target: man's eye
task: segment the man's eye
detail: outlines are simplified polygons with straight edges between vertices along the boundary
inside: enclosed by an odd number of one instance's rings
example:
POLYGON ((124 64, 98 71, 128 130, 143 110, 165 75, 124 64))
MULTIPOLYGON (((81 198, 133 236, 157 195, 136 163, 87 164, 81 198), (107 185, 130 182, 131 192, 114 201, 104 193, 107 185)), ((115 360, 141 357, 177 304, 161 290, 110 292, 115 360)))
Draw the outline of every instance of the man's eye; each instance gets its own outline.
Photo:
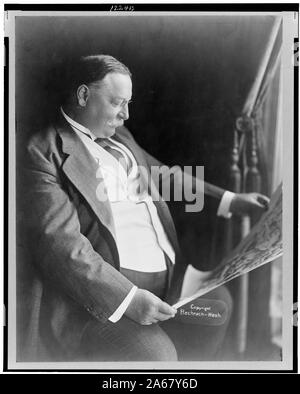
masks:
POLYGON ((127 101, 129 102, 123 101, 125 102, 121 101, 113 101, 111 102, 114 107, 122 106, 127 105, 128 105, 133 101, 131 100, 127 101))

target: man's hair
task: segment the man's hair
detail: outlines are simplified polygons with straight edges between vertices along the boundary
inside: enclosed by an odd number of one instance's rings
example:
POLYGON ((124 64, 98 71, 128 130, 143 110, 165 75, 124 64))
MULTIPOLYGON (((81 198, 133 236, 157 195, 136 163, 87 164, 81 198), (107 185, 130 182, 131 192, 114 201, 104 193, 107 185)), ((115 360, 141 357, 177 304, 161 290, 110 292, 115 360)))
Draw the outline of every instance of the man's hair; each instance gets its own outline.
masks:
POLYGON ((73 61, 66 65, 63 75, 63 79, 61 84, 62 90, 62 101, 65 102, 68 100, 75 94, 78 87, 83 84, 89 85, 89 84, 103 80, 108 73, 119 73, 127 75, 131 77, 131 73, 127 66, 126 66, 115 58, 111 56, 102 54, 100 55, 81 56, 77 61, 73 61))

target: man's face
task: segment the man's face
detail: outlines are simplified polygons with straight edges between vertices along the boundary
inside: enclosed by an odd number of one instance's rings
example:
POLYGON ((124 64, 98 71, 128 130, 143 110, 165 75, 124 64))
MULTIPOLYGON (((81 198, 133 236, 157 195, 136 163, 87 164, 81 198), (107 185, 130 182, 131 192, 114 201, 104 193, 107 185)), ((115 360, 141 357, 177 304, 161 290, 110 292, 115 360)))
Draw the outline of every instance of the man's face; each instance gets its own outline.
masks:
POLYGON ((102 81, 89 85, 89 95, 84 108, 82 108, 82 114, 84 121, 84 125, 98 137, 105 138, 112 136, 115 132, 116 127, 123 125, 124 121, 129 118, 129 114, 128 105, 132 96, 132 84, 130 76, 118 73, 111 73, 106 75, 102 81))

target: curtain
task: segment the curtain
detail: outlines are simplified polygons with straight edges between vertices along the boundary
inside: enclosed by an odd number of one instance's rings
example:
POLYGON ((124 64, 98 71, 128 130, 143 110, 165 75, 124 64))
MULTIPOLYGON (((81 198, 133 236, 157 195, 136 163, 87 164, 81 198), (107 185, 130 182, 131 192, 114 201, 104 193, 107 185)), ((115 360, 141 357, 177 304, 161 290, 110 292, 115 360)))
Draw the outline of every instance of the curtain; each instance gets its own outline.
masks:
MULTIPOLYGON (((274 77, 269 84, 266 94, 266 97, 260 109, 261 113, 261 125, 262 129, 261 138, 261 154, 266 163, 267 171, 267 181, 269 194, 273 193, 277 187, 282 181, 282 163, 283 159, 282 144, 282 105, 281 98, 282 87, 281 68, 279 62, 274 73, 274 77)), ((272 263, 271 270, 271 284, 270 307, 271 329, 272 342, 281 348, 282 310, 282 257, 272 263)))
MULTIPOLYGON (((282 89, 282 72, 280 60, 281 36, 282 32, 280 28, 275 39, 267 69, 263 79, 263 82, 253 108, 253 114, 256 120, 258 127, 258 142, 262 173, 262 177, 266 182, 266 193, 271 195, 282 181, 282 163, 283 159, 282 144, 282 99, 281 95, 282 89)), ((282 331, 282 260, 281 258, 271 264, 271 290, 269 308, 271 323, 271 339, 274 344, 281 347, 282 331)))
MULTIPOLYGON (((259 191, 270 196, 282 179, 282 150, 281 103, 281 57, 282 35, 282 22, 281 17, 275 17, 265 51, 261 60, 259 68, 242 110, 242 116, 237 119, 237 130, 241 131, 238 149, 239 162, 241 167, 242 191, 259 191)), ((271 267, 265 267, 242 278, 240 284, 239 301, 242 306, 239 310, 238 325, 238 348, 240 353, 244 352, 247 347, 247 340, 251 346, 258 349, 269 341, 281 346, 281 302, 282 296, 281 289, 282 275, 281 260, 272 263, 271 267), (258 322, 257 315, 263 313, 261 320, 258 322), (265 316, 264 311, 269 310, 269 316, 265 316)), ((242 227, 246 229, 244 236, 250 231, 250 222, 243 218, 242 227)), ((251 219, 251 224, 255 223, 256 218, 251 219)))

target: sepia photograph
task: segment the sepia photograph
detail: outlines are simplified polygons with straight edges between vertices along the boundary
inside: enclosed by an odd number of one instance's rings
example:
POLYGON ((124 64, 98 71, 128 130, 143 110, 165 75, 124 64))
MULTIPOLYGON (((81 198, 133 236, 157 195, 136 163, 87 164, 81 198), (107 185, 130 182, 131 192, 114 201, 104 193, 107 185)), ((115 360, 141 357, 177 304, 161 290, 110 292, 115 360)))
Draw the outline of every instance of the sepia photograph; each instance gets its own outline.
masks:
POLYGON ((297 262, 294 250, 294 189, 296 117, 299 111, 295 106, 295 76, 298 71, 298 12, 197 12, 139 11, 135 5, 107 6, 107 11, 85 10, 5 10, 5 33, 7 81, 7 126, 4 131, 8 142, 8 226, 6 336, 7 370, 175 370, 293 370, 296 322, 295 271, 297 262))

